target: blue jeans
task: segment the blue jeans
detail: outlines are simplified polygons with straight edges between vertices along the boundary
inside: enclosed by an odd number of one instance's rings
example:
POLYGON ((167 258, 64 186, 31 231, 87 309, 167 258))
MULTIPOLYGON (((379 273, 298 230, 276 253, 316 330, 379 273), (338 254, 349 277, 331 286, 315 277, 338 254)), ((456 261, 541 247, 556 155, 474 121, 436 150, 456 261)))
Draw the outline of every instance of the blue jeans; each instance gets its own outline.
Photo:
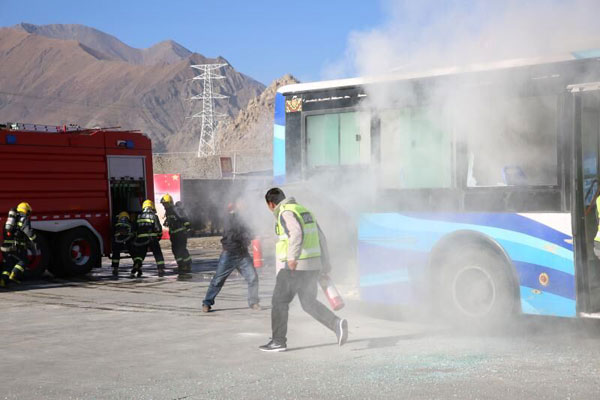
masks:
POLYGON ((234 269, 238 270, 248 283, 248 305, 251 306, 259 303, 258 290, 258 277, 251 258, 248 254, 239 254, 223 251, 221 254, 215 274, 211 281, 203 303, 205 305, 212 306, 216 297, 227 279, 234 269))

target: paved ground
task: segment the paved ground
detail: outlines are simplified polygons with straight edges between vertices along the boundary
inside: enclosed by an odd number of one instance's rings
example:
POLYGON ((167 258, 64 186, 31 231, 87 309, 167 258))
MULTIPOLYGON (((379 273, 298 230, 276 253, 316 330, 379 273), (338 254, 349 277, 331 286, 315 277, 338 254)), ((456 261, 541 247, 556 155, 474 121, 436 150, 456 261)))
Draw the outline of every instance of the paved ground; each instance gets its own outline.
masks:
MULTIPOLYGON (((261 271, 261 300, 266 309, 258 312, 247 309, 244 281, 234 275, 217 299, 214 313, 202 314, 200 308, 218 253, 214 240, 195 240, 194 245, 194 278, 190 281, 177 281, 173 273, 159 280, 153 265, 145 264, 145 278, 110 280, 108 264, 86 280, 71 282, 48 279, 28 284, 18 291, 0 293, 1 342, 0 347, 0 398, 15 399, 364 399, 392 398, 527 399, 533 398, 590 399, 600 397, 600 327, 593 321, 524 318, 502 334, 479 336, 452 333, 440 326, 425 323, 374 318, 354 299, 352 288, 345 288, 348 304, 341 314, 350 321, 350 340, 342 349, 335 344, 335 336, 303 313, 296 300, 292 308, 287 353, 267 354, 256 349, 269 338, 270 312, 268 308, 273 285, 272 270, 261 271)), ((124 277, 130 266, 129 262, 121 269, 124 277)))

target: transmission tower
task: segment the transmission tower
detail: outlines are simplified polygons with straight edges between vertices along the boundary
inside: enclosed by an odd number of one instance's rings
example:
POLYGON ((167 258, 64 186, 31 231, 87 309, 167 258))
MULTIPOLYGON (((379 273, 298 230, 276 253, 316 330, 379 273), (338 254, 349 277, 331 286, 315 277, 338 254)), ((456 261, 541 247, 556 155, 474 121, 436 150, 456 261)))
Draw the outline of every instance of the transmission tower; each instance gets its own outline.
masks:
POLYGON ((216 154, 214 133, 215 125, 215 118, 222 117, 226 115, 214 111, 214 99, 224 99, 228 97, 220 94, 213 93, 212 84, 212 79, 224 79, 225 77, 216 73, 217 70, 227 65, 226 63, 210 64, 192 65, 191 67, 200 71, 200 75, 195 76, 192 80, 202 80, 203 86, 202 94, 191 97, 191 100, 202 100, 202 111, 192 116, 192 118, 201 118, 201 133, 198 148, 197 157, 209 156, 216 154))

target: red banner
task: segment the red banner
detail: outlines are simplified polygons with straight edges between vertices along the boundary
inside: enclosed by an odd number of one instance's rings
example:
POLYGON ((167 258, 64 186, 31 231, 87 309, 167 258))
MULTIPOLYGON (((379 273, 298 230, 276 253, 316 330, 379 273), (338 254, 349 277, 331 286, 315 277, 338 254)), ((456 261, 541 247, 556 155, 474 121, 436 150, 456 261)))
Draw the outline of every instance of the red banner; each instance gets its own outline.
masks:
MULTIPOLYGON (((155 174, 154 177, 155 205, 156 204, 157 213, 160 219, 161 223, 164 223, 164 218, 165 214, 164 209, 160 203, 160 200, 166 193, 172 196, 174 203, 181 200, 181 195, 180 174, 155 174)), ((163 238, 169 238, 168 232, 168 228, 163 228, 163 238)))

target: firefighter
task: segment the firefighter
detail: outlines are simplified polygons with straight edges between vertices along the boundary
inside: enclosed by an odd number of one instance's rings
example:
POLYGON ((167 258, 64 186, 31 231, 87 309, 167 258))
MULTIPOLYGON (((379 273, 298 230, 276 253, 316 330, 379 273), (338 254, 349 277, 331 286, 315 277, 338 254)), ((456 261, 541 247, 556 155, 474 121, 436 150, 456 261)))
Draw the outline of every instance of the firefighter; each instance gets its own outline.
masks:
POLYGON ((165 273, 164 269, 165 263, 161 248, 159 242, 162 236, 162 227, 155 210, 154 203, 148 199, 143 202, 142 211, 137 217, 135 225, 135 236, 131 247, 134 264, 130 277, 142 277, 142 264, 145 258, 148 248, 152 251, 157 265, 158 273, 158 277, 163 277, 165 273))
POLYGON ((30 216, 32 209, 28 203, 22 202, 17 207, 10 210, 5 224, 3 241, 1 249, 2 253, 4 266, 0 281, 0 286, 7 286, 11 283, 20 283, 25 271, 29 264, 27 253, 28 246, 35 253, 37 253, 36 235, 31 227, 30 216))
POLYGON ((121 255, 121 253, 126 251, 132 254, 131 247, 132 240, 135 235, 129 213, 124 211, 117 216, 113 231, 112 251, 112 255, 111 259, 112 263, 112 275, 116 278, 118 278, 118 271, 121 255))
POLYGON ((172 247, 172 251, 176 260, 178 267, 178 272, 181 278, 188 275, 191 271, 191 267, 192 261, 189 253, 187 249, 187 237, 191 230, 191 225, 180 201, 174 204, 171 194, 165 194, 160 200, 165 209, 165 224, 168 228, 172 247))

